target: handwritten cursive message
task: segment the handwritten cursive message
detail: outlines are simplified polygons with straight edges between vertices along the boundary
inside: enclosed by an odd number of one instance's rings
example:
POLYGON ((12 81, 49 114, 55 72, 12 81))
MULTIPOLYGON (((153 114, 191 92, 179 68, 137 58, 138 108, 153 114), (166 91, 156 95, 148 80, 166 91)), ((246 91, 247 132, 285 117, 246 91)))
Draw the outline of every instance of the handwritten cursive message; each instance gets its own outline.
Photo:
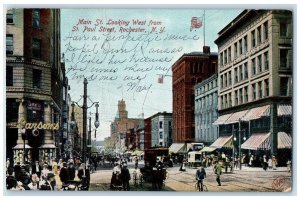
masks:
POLYGON ((99 18, 95 19, 91 19, 79 18, 67 35, 63 38, 64 54, 67 74, 70 80, 81 80, 85 77, 88 81, 109 82, 115 85, 117 89, 123 89, 134 94, 143 92, 148 93, 157 81, 154 77, 158 74, 170 75, 171 67, 178 57, 184 53, 184 43, 188 41, 192 42, 199 40, 198 34, 186 32, 186 34, 179 32, 178 33, 168 32, 167 24, 162 20, 146 19, 103 19, 99 18))

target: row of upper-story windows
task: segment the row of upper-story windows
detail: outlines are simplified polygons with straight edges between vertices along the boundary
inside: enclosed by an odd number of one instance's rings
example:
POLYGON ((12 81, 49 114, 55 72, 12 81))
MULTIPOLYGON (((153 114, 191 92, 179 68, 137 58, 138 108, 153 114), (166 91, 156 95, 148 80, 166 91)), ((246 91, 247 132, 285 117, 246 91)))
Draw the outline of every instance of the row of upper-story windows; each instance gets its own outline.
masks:
MULTIPOLYGON (((41 58, 41 39, 33 38, 32 40, 31 47, 32 53, 32 57, 37 58, 41 58)), ((14 35, 12 34, 6 34, 6 55, 13 55, 14 53, 14 35)))
MULTIPOLYGON (((32 69, 32 88, 39 89, 43 88, 42 87, 42 70, 36 69, 32 69)), ((11 66, 7 66, 6 69, 6 86, 14 86, 16 81, 16 78, 14 76, 14 68, 11 66)))
POLYGON ((231 62, 235 59, 249 51, 249 35, 250 37, 250 48, 253 48, 261 44, 263 40, 268 40, 269 36, 269 28, 268 21, 266 21, 261 25, 259 26, 255 29, 250 32, 252 33, 248 33, 243 37, 231 45, 226 49, 219 53, 219 60, 220 66, 224 65, 231 62))
MULTIPOLYGON (((249 77, 249 68, 248 61, 246 61, 238 66, 234 67, 232 73, 232 70, 227 71, 227 72, 220 75, 220 87, 221 89, 226 88, 232 86, 233 83, 235 84, 248 79, 249 77)), ((251 59, 251 77, 252 77, 264 71, 270 70, 269 69, 269 52, 267 51, 251 59)))
POLYGON ((215 92, 211 94, 196 100, 195 106, 195 110, 205 109, 209 109, 209 107, 213 106, 217 107, 218 97, 217 92, 215 92))
POLYGON ((222 94, 220 98, 221 104, 221 109, 230 108, 230 107, 239 105, 260 99, 268 97, 270 94, 269 89, 270 91, 270 86, 269 79, 267 79, 251 84, 250 86, 246 86, 242 88, 237 89, 232 92, 223 95, 222 94), (248 95, 251 94, 250 96, 248 95))
POLYGON ((217 87, 217 79, 216 79, 212 81, 211 81, 204 85, 196 89, 195 94, 196 92, 196 96, 197 96, 204 93, 205 92, 212 90, 212 89, 217 87))
MULTIPOLYGON (((32 12, 32 26, 35 28, 41 28, 41 18, 40 9, 33 9, 32 12)), ((14 13, 7 13, 6 16, 6 24, 14 24, 15 20, 15 18, 14 20, 15 16, 14 13)))

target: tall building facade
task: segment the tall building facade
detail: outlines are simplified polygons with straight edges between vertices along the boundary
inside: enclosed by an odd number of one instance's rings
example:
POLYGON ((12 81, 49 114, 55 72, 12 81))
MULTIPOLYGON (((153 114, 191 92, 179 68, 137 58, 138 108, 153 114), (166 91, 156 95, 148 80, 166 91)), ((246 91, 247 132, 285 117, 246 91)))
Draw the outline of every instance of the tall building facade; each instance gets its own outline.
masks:
MULTIPOLYGON (((283 134, 278 134, 278 132, 283 131, 291 136, 292 94, 292 57, 293 31, 292 12, 281 10, 245 10, 218 33, 219 35, 215 42, 218 46, 219 55, 218 76, 219 85, 218 96, 219 119, 215 123, 219 125, 220 135, 233 134, 233 137, 242 142, 249 139, 254 138, 255 134, 265 135, 270 134, 270 141, 271 147, 264 146, 268 143, 264 141, 257 141, 256 144, 261 144, 260 149, 271 150, 270 154, 276 154, 278 149, 278 137, 283 134)), ((246 147, 244 144, 245 149, 256 149, 253 147, 246 147)), ((237 147, 238 143, 233 145, 237 147)))
POLYGON ((118 102, 118 109, 117 114, 114 120, 111 124, 111 137, 112 141, 115 145, 116 151, 117 153, 121 153, 128 149, 132 141, 128 139, 130 139, 131 132, 138 128, 142 127, 144 119, 140 118, 128 118, 128 112, 126 109, 126 104, 124 100, 123 99, 119 101, 118 102))
POLYGON ((218 117, 218 80, 217 82, 218 75, 214 73, 214 75, 203 81, 195 86, 195 142, 200 142, 208 145, 215 141, 218 137, 218 132, 217 127, 212 124, 218 117))
POLYGON ((151 147, 166 147, 168 148, 172 143, 172 113, 163 112, 159 112, 149 118, 151 118, 151 147))
POLYGON ((195 101, 194 86, 199 83, 216 73, 217 69, 217 62, 218 58, 217 53, 211 53, 209 47, 203 46, 203 52, 194 52, 182 55, 172 66, 173 80, 172 86, 173 92, 173 142, 178 143, 191 142, 195 142, 195 120, 194 116, 195 110, 195 101))
POLYGON ((15 162, 34 161, 38 160, 47 162, 52 158, 57 158, 57 148, 62 139, 62 129, 63 93, 65 75, 64 70, 61 64, 60 53, 60 9, 8 9, 6 16, 6 123, 6 155, 15 162), (25 153, 24 150, 24 142, 25 144, 25 153))

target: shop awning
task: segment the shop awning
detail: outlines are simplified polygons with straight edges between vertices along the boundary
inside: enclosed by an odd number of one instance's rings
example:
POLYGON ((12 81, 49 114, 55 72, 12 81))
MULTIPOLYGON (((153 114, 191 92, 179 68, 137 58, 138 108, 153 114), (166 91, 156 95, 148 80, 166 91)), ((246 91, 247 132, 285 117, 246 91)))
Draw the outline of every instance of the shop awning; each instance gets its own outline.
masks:
POLYGON ((287 104, 281 104, 276 107, 278 107, 278 111, 277 115, 280 116, 285 116, 292 115, 292 106, 287 104))
POLYGON ((174 154, 181 153, 185 153, 185 148, 184 150, 185 144, 183 143, 173 143, 169 148, 169 152, 172 153, 176 153, 174 154))
POLYGON ((233 114, 227 114, 225 115, 219 116, 215 122, 214 121, 213 125, 219 125, 224 124, 224 122, 233 114))
POLYGON ((132 155, 136 155, 139 156, 143 154, 144 152, 140 150, 136 150, 132 153, 132 155))
POLYGON ((262 116, 266 116, 270 114, 269 113, 270 105, 265 105, 267 106, 258 107, 250 109, 248 113, 246 113, 246 115, 241 119, 244 121, 248 121, 261 118, 262 116))
POLYGON ((207 152, 211 152, 215 150, 217 148, 208 147, 204 147, 203 149, 199 151, 200 153, 207 152))
POLYGON ((211 146, 210 144, 210 148, 231 148, 233 147, 232 140, 232 135, 230 136, 225 136, 219 137, 211 146))
POLYGON ((245 111, 241 111, 233 113, 224 123, 225 124, 230 124, 239 122, 239 120, 243 118, 249 110, 243 110, 245 111))
POLYGON ((269 137, 271 133, 258 133, 251 135, 249 139, 244 142, 241 146, 242 149, 259 150, 266 150, 270 148, 270 141, 269 137))
POLYGON ((292 147, 292 140, 291 136, 284 132, 278 132, 278 149, 291 149, 292 147))

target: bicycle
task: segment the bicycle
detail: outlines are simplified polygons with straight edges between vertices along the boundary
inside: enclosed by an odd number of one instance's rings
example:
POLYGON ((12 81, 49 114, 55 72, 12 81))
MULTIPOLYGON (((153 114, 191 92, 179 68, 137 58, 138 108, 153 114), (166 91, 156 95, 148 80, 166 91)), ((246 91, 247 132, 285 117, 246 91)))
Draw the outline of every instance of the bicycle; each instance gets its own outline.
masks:
MULTIPOLYGON (((198 185, 198 181, 200 181, 199 179, 197 182, 196 180, 195 187, 195 191, 197 191, 201 192, 200 183, 198 185)), ((208 192, 207 186, 204 184, 203 185, 203 192, 208 192)))

